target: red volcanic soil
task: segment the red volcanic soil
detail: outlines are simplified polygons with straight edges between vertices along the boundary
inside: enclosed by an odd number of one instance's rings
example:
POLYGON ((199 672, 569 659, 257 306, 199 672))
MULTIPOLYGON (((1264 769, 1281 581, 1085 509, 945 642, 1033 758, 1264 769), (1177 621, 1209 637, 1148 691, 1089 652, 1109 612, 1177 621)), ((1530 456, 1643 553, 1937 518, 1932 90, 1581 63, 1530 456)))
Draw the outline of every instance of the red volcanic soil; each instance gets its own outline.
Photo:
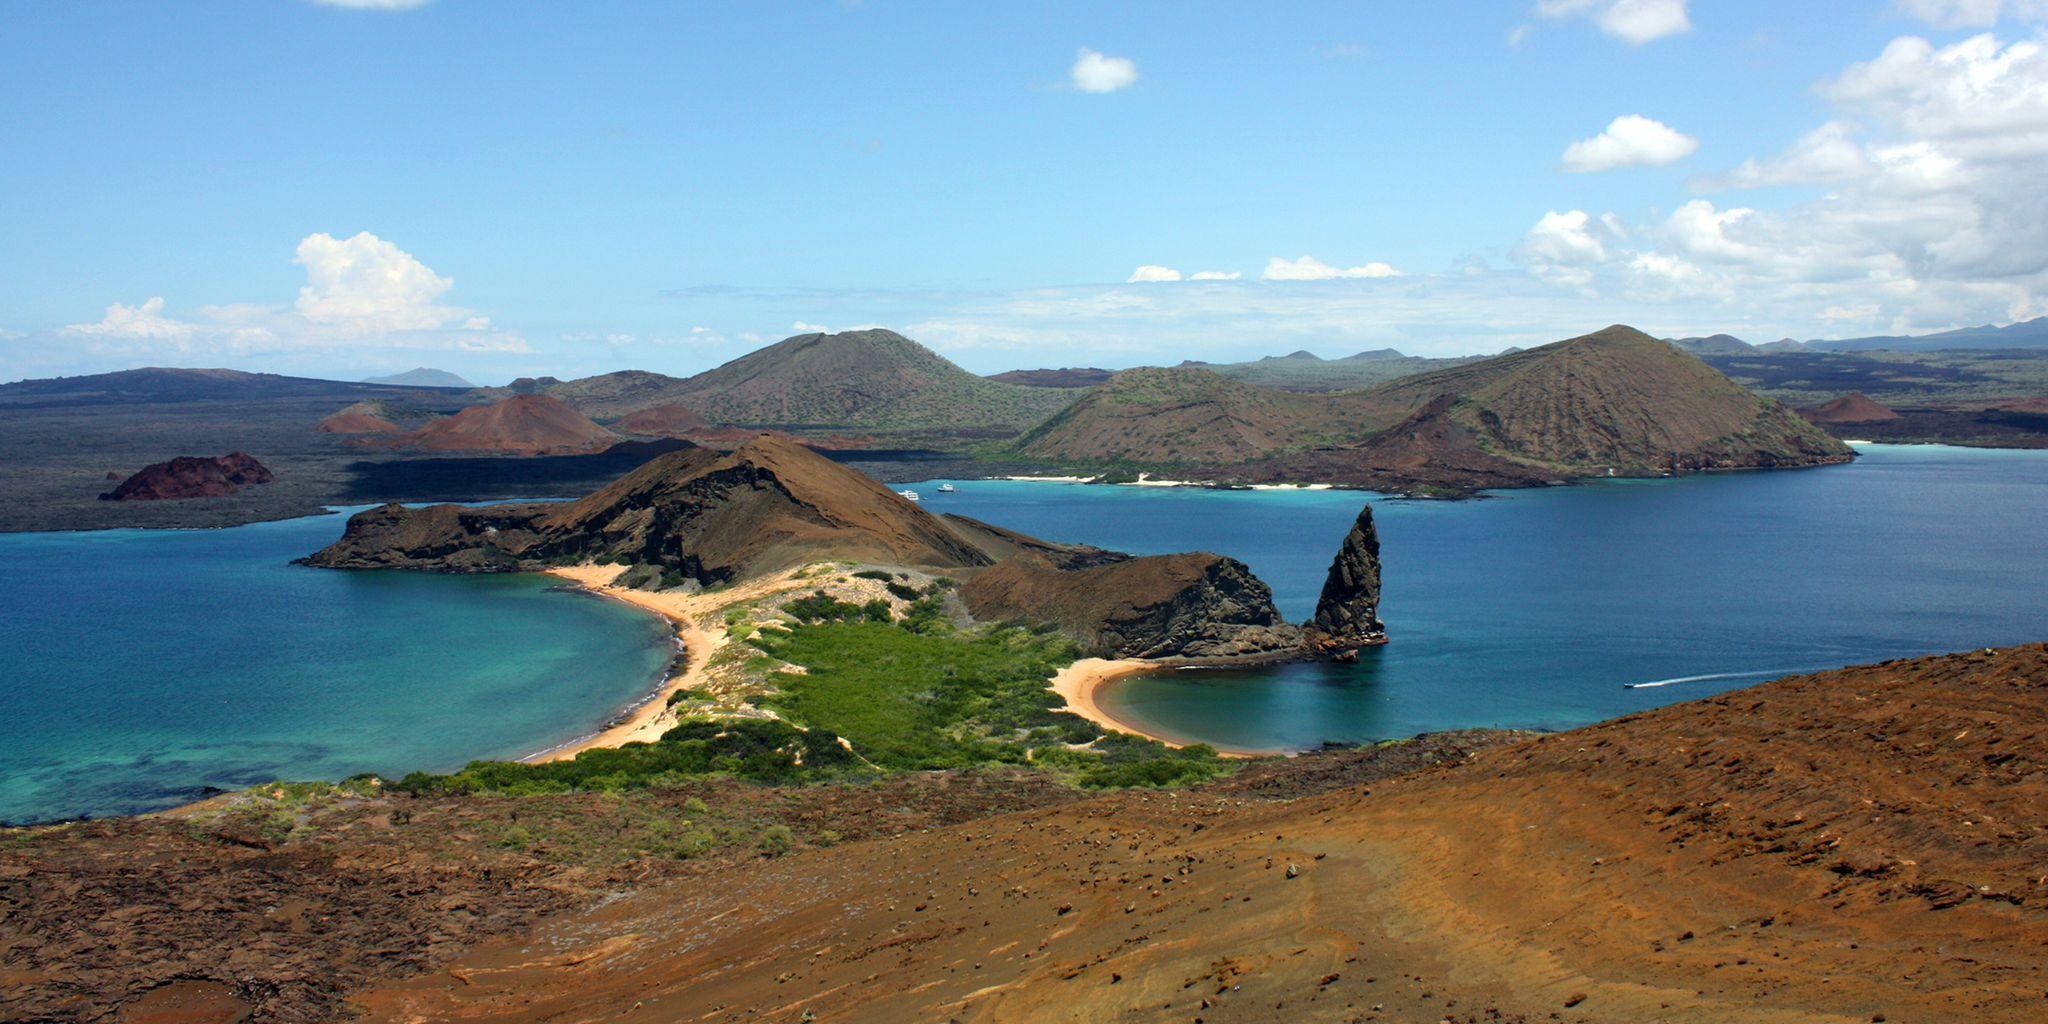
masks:
POLYGON ((325 417, 315 427, 316 432, 343 434, 395 434, 403 432, 403 428, 385 417, 383 408, 375 402, 357 402, 325 417))
POLYGON ((875 442, 872 436, 820 435, 795 435, 780 431, 728 426, 712 428, 690 432, 687 438, 698 443, 715 447, 740 446, 766 436, 800 444, 816 450, 848 450, 864 448, 875 442))
POLYGON ((519 938, 482 944, 443 970, 357 997, 369 1020, 544 1021, 1349 1021, 1838 1024, 1853 1022, 2038 1022, 2048 1015, 2048 770, 2048 649, 2035 645, 1801 676, 1490 750, 1445 768, 1280 803, 1258 804, 1220 790, 1132 791, 874 842, 846 843, 664 886, 550 920, 519 938))
POLYGON ((1859 423, 1897 420, 1901 416, 1896 412, 1859 392, 1852 392, 1813 408, 1799 411, 1805 418, 1814 423, 1859 423))
POLYGON ((585 452, 601 449, 615 442, 617 437, 565 403, 543 394, 516 395, 498 402, 464 409, 454 415, 433 421, 397 440, 400 444, 440 451, 496 451, 529 455, 585 452))
POLYGON ((614 425, 619 431, 637 435, 681 438, 712 428, 711 422, 695 412, 679 404, 663 404, 631 413, 616 421, 614 425))
POLYGON ((273 480, 273 474, 256 459, 241 451, 220 457, 201 457, 183 456, 149 466, 126 479, 113 490, 100 495, 101 500, 172 500, 233 494, 242 486, 266 484, 273 480))

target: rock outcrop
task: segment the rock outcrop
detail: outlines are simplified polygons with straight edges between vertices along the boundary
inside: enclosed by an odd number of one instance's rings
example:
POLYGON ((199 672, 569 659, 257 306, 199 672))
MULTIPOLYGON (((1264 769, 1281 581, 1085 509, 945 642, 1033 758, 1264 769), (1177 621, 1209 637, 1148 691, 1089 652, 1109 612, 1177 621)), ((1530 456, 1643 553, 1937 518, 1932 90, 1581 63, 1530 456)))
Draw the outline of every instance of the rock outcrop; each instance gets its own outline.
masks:
POLYGON ((977 620, 1051 622, 1089 646, 1121 658, 1269 659, 1290 656, 1300 647, 1301 633, 1279 617, 1270 588, 1235 559, 1202 552, 1133 558, 1085 568, 1062 570, 1036 552, 1024 551, 973 577, 961 589, 961 597, 977 620))
POLYGON ((1358 648, 1386 643, 1385 629, 1377 614, 1381 585, 1379 542, 1370 505, 1363 507, 1330 566, 1313 618, 1304 627, 1306 649, 1313 653, 1341 657, 1353 654, 1358 648))
POLYGON ((203 457, 183 456, 149 466, 129 477, 112 490, 99 496, 101 500, 117 501, 136 500, 172 500, 233 494, 242 487, 270 483, 274 478, 270 470, 252 456, 239 451, 221 457, 203 457))

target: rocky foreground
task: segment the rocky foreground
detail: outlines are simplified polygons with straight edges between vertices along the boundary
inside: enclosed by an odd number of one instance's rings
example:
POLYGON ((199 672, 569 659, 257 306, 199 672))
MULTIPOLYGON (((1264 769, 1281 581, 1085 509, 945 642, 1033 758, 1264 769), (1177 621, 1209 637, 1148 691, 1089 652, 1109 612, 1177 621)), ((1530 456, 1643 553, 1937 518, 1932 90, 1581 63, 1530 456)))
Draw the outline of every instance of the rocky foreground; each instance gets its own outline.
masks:
POLYGON ((207 1021, 257 1019, 751 1021, 1105 1021, 2036 1022, 2048 1006, 2048 647, 2040 644, 1868 666, 1793 678, 1539 739, 1470 735, 1256 764, 1206 787, 1085 797, 1029 773, 904 775, 879 785, 779 789, 709 781, 623 800, 611 796, 354 798, 312 811, 283 839, 228 813, 16 830, 0 841, 0 1015, 18 1019, 207 1021), (683 862, 642 851, 663 815, 793 824, 807 840, 781 858, 736 852, 683 862), (522 846, 506 841, 513 824, 558 838, 522 846))

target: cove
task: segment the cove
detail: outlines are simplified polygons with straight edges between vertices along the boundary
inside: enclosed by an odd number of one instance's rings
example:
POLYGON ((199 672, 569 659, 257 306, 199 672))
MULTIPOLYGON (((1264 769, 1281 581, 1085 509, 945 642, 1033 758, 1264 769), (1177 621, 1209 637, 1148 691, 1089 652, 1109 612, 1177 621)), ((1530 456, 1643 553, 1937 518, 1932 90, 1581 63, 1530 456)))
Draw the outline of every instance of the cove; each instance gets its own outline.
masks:
POLYGON ((1381 613, 1393 642, 1348 665, 1296 663, 1256 670, 1192 670, 1131 677, 1113 684, 1098 698, 1107 712, 1151 733, 1242 750, 1300 750, 1328 741, 1359 742, 1470 727, 1561 729, 1746 685, 1783 674, 1942 651, 2048 639, 2048 452, 1868 444, 1852 464, 1804 470, 1710 474, 1500 492, 1465 502, 1403 500, 1345 491, 1227 491, 960 480, 951 495, 919 483, 928 510, 959 512, 1036 535, 1141 553, 1204 549, 1243 559, 1273 587, 1280 610, 1296 622, 1310 615, 1329 560, 1362 502, 1372 500, 1381 536, 1385 583, 1381 613))
POLYGON ((0 820, 17 823, 138 812, 174 806, 206 794, 280 778, 337 780, 356 773, 452 769, 472 759, 517 757, 592 731, 619 708, 653 688, 673 653, 666 625, 624 605, 558 589, 558 580, 535 575, 465 577, 403 572, 336 572, 288 564, 339 536, 347 515, 332 515, 214 530, 7 534, 0 543, 0 820))

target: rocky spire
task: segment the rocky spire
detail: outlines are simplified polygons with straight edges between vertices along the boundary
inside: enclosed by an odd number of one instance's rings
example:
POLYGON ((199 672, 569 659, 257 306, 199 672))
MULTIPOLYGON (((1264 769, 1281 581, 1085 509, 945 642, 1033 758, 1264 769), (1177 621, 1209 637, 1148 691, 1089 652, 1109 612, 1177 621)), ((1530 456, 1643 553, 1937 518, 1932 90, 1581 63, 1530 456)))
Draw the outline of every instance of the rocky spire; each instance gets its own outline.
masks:
POLYGON ((1330 567, 1313 619, 1305 625, 1309 647, 1324 654, 1339 653, 1386 642, 1384 627, 1377 614, 1381 585, 1379 545, 1370 505, 1363 507, 1330 567))

